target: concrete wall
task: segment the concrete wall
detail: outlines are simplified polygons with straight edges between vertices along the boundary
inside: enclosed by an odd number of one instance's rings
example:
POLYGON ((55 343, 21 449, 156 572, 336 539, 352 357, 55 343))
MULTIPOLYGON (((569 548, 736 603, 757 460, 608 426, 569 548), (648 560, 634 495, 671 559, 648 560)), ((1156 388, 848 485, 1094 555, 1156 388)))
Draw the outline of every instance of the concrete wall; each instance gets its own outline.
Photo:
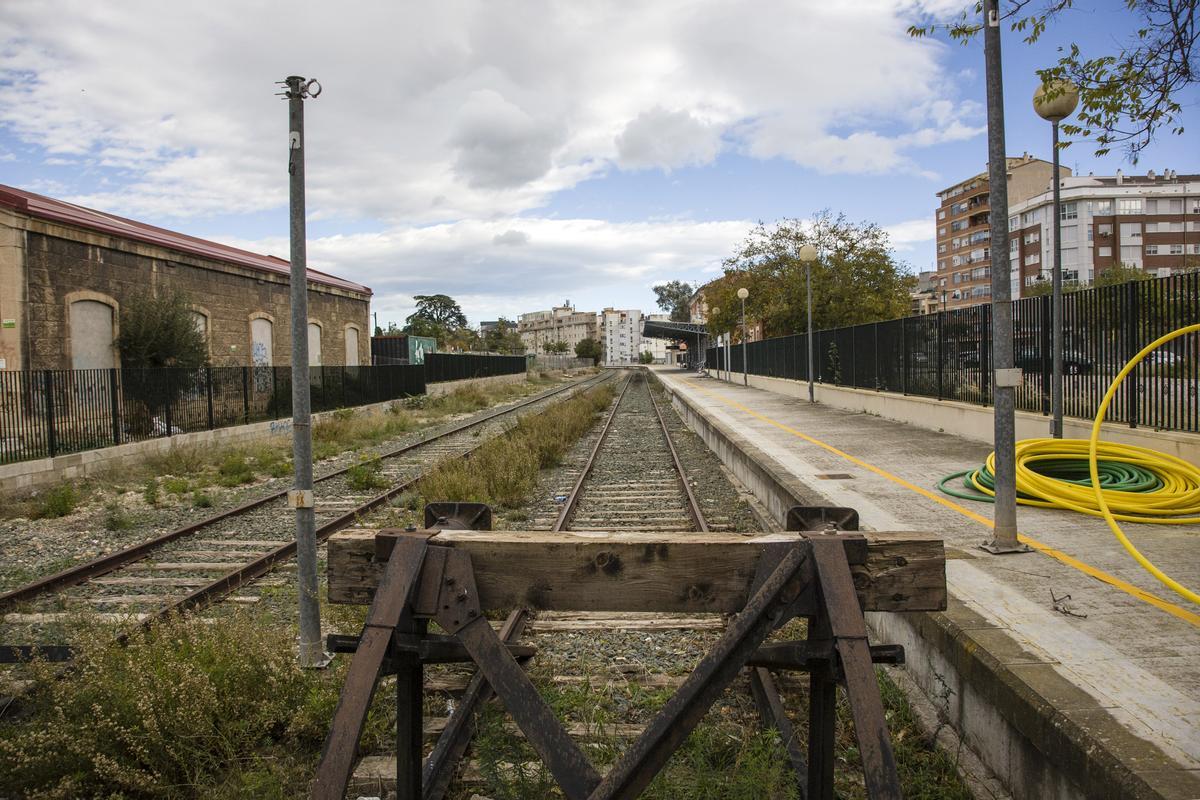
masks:
MULTIPOLYGON (((70 369, 72 352, 69 307, 73 300, 88 299, 110 304, 117 318, 122 305, 161 287, 172 287, 187 293, 196 312, 206 317, 211 363, 216 366, 251 364, 251 319, 266 319, 272 321, 272 361, 279 367, 290 363, 289 285, 287 277, 157 246, 5 212, 0 215, 0 317, 17 320, 15 329, 0 328, 0 358, 5 358, 7 369, 70 369)), ((359 364, 369 364, 369 296, 331 286, 309 282, 309 320, 321 327, 321 364, 342 365, 346 361, 345 332, 348 326, 358 330, 359 364)))
MULTIPOLYGON (((149 456, 164 453, 177 446, 221 447, 255 442, 281 437, 291 438, 292 419, 286 418, 148 440, 43 459, 0 465, 0 494, 31 492, 67 480, 81 479, 109 470, 139 463, 149 456)), ((525 373, 431 384, 427 387, 429 396, 445 394, 465 386, 477 385, 484 386, 518 383, 526 379, 525 373)), ((393 400, 354 408, 357 414, 370 416, 386 413, 393 400)), ((335 411, 313 413, 314 422, 329 418, 335 411)))
MULTIPOLYGON (((989 623, 952 596, 945 613, 867 614, 873 640, 904 645, 907 673, 944 720, 954 728, 964 746, 1019 800, 1114 798, 1194 798, 1195 781, 1156 748, 1131 734, 1091 697, 1067 681, 1050 665, 1036 662, 1008 632, 989 623)), ((782 529, 787 509, 794 505, 833 505, 815 490, 799 482, 782 465, 715 418, 711 418, 667 385, 673 404, 689 428, 693 429, 768 510, 782 529)))
MULTIPOLYGON (((866 413, 931 430, 944 432, 985 443, 993 442, 993 411, 991 407, 960 402, 820 384, 815 384, 815 400, 837 408, 866 413)), ((1103 423, 1102 440, 1154 449, 1200 465, 1200 435, 1174 431, 1160 431, 1144 427, 1132 428, 1122 423, 1103 423)), ((749 384, 753 387, 807 400, 807 383, 793 380, 750 375, 749 384)), ((1016 437, 1020 439, 1047 437, 1050 418, 1033 412, 1017 411, 1016 416, 1016 437)), ((1064 432, 1066 438, 1086 439, 1090 437, 1091 421, 1065 417, 1064 432)), ((735 382, 741 382, 741 377, 735 374, 735 382)))

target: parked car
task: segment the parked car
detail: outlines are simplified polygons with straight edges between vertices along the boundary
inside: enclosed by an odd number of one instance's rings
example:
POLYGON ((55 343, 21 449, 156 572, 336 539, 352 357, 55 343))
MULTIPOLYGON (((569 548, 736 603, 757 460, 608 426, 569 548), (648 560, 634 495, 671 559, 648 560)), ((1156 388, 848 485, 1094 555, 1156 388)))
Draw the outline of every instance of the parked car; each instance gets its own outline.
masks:
MULTIPOLYGON (((1040 350, 1036 349, 1025 348, 1017 350, 1015 357, 1015 365, 1027 373, 1040 373, 1044 370, 1050 370, 1052 357, 1048 351, 1045 356, 1045 366, 1043 366, 1043 360, 1040 350)), ((1068 375, 1089 374, 1095 369, 1092 361, 1085 355, 1076 351, 1064 349, 1063 354, 1063 373, 1068 375)))

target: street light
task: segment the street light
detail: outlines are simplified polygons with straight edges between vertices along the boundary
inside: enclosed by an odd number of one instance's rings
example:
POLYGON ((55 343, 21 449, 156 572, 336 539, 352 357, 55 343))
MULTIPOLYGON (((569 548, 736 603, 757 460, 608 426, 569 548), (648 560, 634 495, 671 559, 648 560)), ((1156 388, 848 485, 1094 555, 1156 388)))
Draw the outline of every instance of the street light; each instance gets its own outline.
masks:
POLYGON ((745 318, 745 301, 748 297, 749 293, 745 287, 737 289, 737 296, 742 300, 741 305, 742 309, 741 316, 742 338, 743 372, 744 386, 748 386, 748 363, 747 340, 747 332, 745 318))
MULTIPOLYGON (((718 379, 721 379, 721 357, 723 354, 719 349, 717 356, 717 375, 718 379)), ((710 319, 719 315, 721 309, 717 306, 713 306, 710 311, 710 319)), ((718 334, 718 347, 720 347, 721 338, 718 334)))
POLYGON ((1034 92, 1033 103, 1036 114, 1052 123, 1054 256, 1052 278, 1052 354, 1051 397, 1052 418, 1050 431, 1052 438, 1063 438, 1063 338, 1061 239, 1059 155, 1059 123, 1074 112, 1078 102, 1078 90, 1071 81, 1061 80, 1043 84, 1034 92))
POLYGON ((799 257, 806 267, 807 324, 806 328, 808 389, 810 403, 814 403, 813 348, 812 313, 811 268, 818 255, 817 248, 810 244, 804 244, 799 251, 799 257))

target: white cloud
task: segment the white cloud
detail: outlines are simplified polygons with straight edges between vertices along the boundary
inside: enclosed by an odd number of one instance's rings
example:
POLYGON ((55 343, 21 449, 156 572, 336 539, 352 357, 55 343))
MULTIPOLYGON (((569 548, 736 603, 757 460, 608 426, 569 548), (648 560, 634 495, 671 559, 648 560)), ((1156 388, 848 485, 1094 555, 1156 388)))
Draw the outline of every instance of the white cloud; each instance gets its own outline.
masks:
POLYGON ((902 252, 914 250, 915 245, 935 240, 935 224, 931 213, 929 217, 910 220, 885 226, 884 230, 888 235, 889 241, 894 250, 902 252))
POLYGON ((637 6, 546 0, 523 2, 391 3, 350 0, 337 6, 306 0, 287 7, 220 0, 187 6, 155 0, 97 3, 86 0, 7 1, 0 24, 0 127, 53 158, 72 158, 81 166, 73 200, 136 216, 182 217, 279 209, 286 205, 286 112, 271 83, 296 70, 321 79, 325 92, 307 105, 309 211, 316 217, 381 220, 388 225, 499 218, 539 208, 557 192, 610 169, 665 168, 711 163, 725 147, 759 158, 782 157, 823 172, 911 171, 914 150, 978 134, 979 108, 959 101, 943 67, 945 45, 905 35, 909 16, 942 8, 937 2, 899 6, 885 0, 827 3, 822 0, 765 0, 752 8, 727 0, 673 0, 637 6), (96 182, 104 169, 121 171, 113 186, 96 182))

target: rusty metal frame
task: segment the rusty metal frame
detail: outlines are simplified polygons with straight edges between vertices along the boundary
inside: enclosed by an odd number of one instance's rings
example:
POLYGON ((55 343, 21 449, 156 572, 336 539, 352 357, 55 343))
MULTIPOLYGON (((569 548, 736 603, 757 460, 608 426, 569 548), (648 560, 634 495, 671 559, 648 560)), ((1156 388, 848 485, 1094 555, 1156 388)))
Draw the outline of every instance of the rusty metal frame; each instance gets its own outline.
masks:
POLYGON ((781 733, 808 800, 827 800, 833 796, 835 706, 838 683, 844 685, 855 724, 868 798, 900 798, 898 777, 872 663, 896 659, 896 648, 870 648, 849 565, 861 536, 806 534, 796 542, 765 547, 751 595, 742 611, 732 617, 723 636, 607 774, 601 777, 535 689, 506 639, 514 638, 524 618, 511 616, 502 635, 495 631, 480 608, 470 556, 466 551, 427 542, 430 530, 398 538, 376 593, 328 736, 311 797, 326 800, 341 798, 351 773, 357 744, 378 678, 392 664, 397 671, 397 800, 440 798, 469 739, 474 708, 495 693, 570 800, 631 800, 642 792, 743 667, 755 663, 810 672, 811 690, 807 760, 801 753, 773 681, 764 666, 751 669, 763 704, 781 733), (421 770, 421 652, 411 642, 423 638, 422 622, 431 618, 456 639, 479 668, 468 689, 460 718, 451 722, 421 770), (763 643, 767 636, 803 608, 808 618, 808 642, 763 643))

